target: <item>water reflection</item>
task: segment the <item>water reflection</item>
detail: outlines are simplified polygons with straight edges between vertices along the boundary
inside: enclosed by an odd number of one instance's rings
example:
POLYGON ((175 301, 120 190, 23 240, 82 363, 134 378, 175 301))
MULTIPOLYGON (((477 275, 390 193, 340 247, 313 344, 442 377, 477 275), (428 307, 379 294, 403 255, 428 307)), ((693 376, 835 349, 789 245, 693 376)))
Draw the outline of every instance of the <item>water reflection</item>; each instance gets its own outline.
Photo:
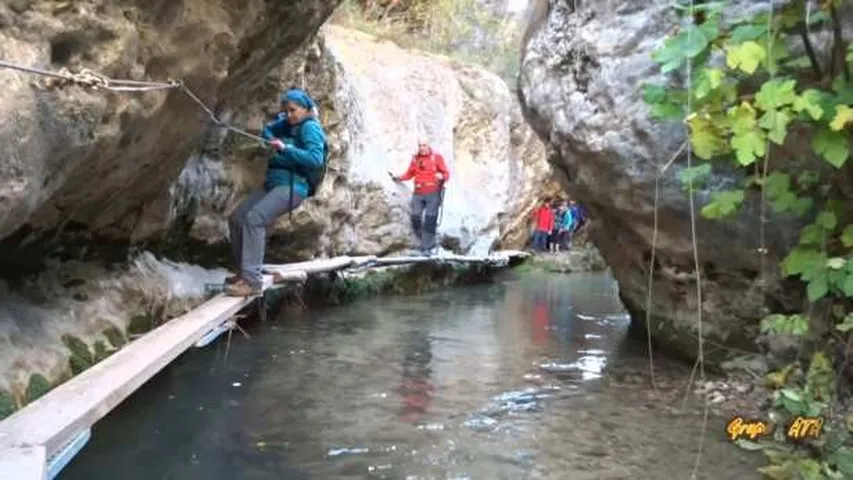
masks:
MULTIPOLYGON (((188 354, 96 427, 92 443, 61 477, 68 479, 180 479, 185 480, 317 478, 486 479, 556 478, 683 478, 692 468, 692 458, 680 459, 685 440, 678 437, 686 428, 659 436, 650 444, 646 432, 664 424, 637 405, 637 394, 609 391, 608 374, 617 356, 621 365, 645 367, 645 359, 624 353, 626 320, 611 280, 601 275, 548 275, 518 278, 487 286, 456 289, 416 298, 378 299, 258 326, 250 340, 234 337, 226 362, 219 347, 188 354), (619 449, 618 455, 600 455, 602 448, 619 449), (618 416, 621 420, 605 426, 600 421, 618 416)), ((727 475, 731 472, 731 463, 717 462, 727 475)))
POLYGON ((416 328, 407 333, 407 339, 404 344, 403 371, 400 386, 398 390, 402 400, 401 420, 410 423, 417 423, 421 421, 430 403, 435 388, 430 380, 431 369, 430 364, 432 359, 430 339, 426 331, 416 328))

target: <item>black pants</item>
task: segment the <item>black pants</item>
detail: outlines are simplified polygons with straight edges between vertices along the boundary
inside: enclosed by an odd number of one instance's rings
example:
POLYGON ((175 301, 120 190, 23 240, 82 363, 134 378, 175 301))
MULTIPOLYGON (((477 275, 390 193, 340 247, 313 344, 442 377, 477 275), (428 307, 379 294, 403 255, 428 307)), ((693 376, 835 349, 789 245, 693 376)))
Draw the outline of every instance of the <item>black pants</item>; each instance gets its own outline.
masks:
POLYGON ((436 245, 436 235, 438 215, 438 211, 441 201, 441 190, 429 194, 423 195, 413 194, 411 202, 411 221, 413 232, 420 242, 419 249, 422 251, 432 250, 436 245))

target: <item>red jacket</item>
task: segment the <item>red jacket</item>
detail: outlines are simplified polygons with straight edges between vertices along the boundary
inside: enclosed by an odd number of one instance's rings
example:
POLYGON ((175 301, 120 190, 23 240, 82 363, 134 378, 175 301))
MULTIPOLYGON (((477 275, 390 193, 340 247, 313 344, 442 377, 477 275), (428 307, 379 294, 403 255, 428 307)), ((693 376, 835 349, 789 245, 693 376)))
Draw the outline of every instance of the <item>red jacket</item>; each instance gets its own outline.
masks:
POLYGON ((437 174, 441 172, 443 184, 449 180, 449 172, 441 155, 430 150, 429 154, 422 156, 417 154, 413 157, 407 170, 400 178, 401 182, 414 179, 415 188, 414 193, 420 195, 426 195, 439 190, 440 186, 439 179, 437 174))
POLYGON ((553 211, 549 205, 541 205, 536 211, 535 218, 537 229, 547 232, 554 231, 555 216, 553 211))

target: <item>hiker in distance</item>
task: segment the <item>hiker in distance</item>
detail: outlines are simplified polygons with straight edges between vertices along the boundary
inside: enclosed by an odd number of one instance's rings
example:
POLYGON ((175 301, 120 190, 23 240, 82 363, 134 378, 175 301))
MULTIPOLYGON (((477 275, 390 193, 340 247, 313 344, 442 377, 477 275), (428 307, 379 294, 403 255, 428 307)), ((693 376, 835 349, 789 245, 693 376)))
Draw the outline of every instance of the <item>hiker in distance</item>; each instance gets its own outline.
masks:
POLYGON ((294 88, 283 92, 280 97, 281 111, 275 120, 265 126, 262 135, 275 150, 268 161, 264 185, 251 193, 235 210, 229 219, 229 230, 233 256, 240 273, 226 279, 226 294, 233 296, 258 296, 263 290, 262 268, 264 257, 267 227, 275 222, 282 215, 295 209, 307 198, 313 195, 321 179, 328 150, 325 132, 318 119, 314 101, 304 90, 294 88))
POLYGON ((419 243, 417 248, 422 255, 430 255, 436 247, 436 235, 439 209, 443 201, 444 186, 449 179, 450 175, 443 158, 439 153, 433 151, 426 139, 420 139, 418 143, 418 152, 413 156, 406 172, 400 177, 388 172, 392 179, 398 182, 414 180, 414 191, 412 197, 410 210, 412 229, 419 243))

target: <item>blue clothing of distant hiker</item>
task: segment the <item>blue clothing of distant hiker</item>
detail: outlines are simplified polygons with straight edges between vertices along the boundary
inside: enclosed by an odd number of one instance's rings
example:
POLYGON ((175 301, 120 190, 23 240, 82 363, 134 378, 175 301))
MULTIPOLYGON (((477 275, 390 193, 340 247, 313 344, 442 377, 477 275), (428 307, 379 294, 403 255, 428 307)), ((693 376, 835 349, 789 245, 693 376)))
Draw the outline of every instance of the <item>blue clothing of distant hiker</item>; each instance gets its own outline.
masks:
POLYGON ((560 222, 562 230, 570 231, 573 229, 574 217, 573 213, 571 209, 566 209, 563 213, 560 222))
POLYGON ((321 178, 327 152, 325 132, 316 115, 315 103, 307 93, 300 89, 292 89, 284 92, 280 97, 282 110, 275 120, 264 127, 262 135, 276 151, 268 161, 264 186, 252 192, 236 209, 229 219, 229 228, 232 251, 239 273, 226 279, 226 293, 233 296, 249 296, 261 294, 263 285, 262 266, 263 262, 267 227, 282 215, 295 209, 307 198, 312 196, 321 178))

